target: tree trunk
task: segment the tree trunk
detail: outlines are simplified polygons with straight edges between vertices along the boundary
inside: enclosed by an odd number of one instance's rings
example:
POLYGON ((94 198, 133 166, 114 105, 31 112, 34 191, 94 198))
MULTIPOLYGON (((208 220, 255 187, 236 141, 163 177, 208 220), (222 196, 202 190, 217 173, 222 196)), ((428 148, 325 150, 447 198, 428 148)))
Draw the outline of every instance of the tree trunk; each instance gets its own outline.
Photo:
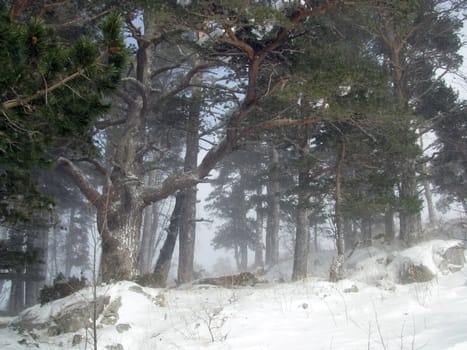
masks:
POLYGON ((385 233, 385 241, 388 242, 393 242, 395 238, 394 214, 394 213, 389 207, 386 211, 384 215, 385 233))
MULTIPOLYGON (((158 216, 159 203, 154 203, 144 209, 143 216, 143 222, 141 244, 141 255, 140 270, 141 274, 145 274, 152 271, 152 262, 155 255, 156 241, 156 236, 159 224, 159 214, 158 216)), ((156 184, 156 172, 151 172, 147 180, 147 185, 152 186, 156 184)))
POLYGON ((242 272, 247 271, 248 267, 248 247, 247 242, 243 241, 244 242, 241 242, 239 246, 240 250, 240 271, 242 272))
POLYGON ((345 155, 345 144, 343 139, 340 136, 338 140, 337 161, 336 167, 335 212, 337 256, 333 260, 330 271, 330 280, 334 282, 345 278, 345 243, 343 223, 344 219, 342 213, 342 203, 343 199, 342 192, 342 165, 345 155))
POLYGON ((415 207, 415 201, 418 200, 418 195, 415 168, 415 160, 407 160, 405 165, 400 188, 400 196, 404 204, 403 208, 400 213, 400 238, 409 244, 416 242, 420 237, 419 211, 415 207))
POLYGON ((74 233, 75 218, 76 214, 76 208, 71 206, 70 211, 67 234, 66 238, 65 251, 66 252, 65 259, 65 269, 64 273, 66 277, 70 277, 73 263, 72 262, 73 251, 72 236, 74 233))
POLYGON ((237 243, 234 243, 234 257, 236 264, 237 271, 241 271, 241 258, 239 246, 237 243))
MULTIPOLYGON (((429 175, 429 171, 427 165, 427 163, 423 161, 421 165, 422 178, 424 190, 425 198, 426 199, 429 218, 429 221, 432 228, 437 228, 437 217, 434 205, 433 200, 431 185, 428 179, 429 175)), ((424 149, 423 136, 424 135, 420 135, 420 146, 422 150, 424 149)))
MULTIPOLYGON (((294 262, 293 267, 292 280, 295 281, 306 278, 308 273, 308 266, 309 244, 310 238, 308 212, 308 200, 309 194, 302 190, 299 190, 299 195, 297 213, 296 233, 294 253, 294 262)), ((299 175, 299 187, 301 188, 308 183, 308 171, 301 171, 299 175)))
POLYGON ((179 284, 191 281, 194 277, 194 250, 195 246, 196 224, 196 188, 185 190, 185 197, 182 208, 182 214, 180 220, 179 247, 179 253, 178 276, 177 280, 179 284))
POLYGON ((98 214, 98 227, 102 240, 102 256, 101 260, 102 276, 103 281, 129 279, 133 279, 139 274, 140 240, 144 203, 140 202, 133 198, 133 194, 137 193, 137 189, 116 186, 112 189, 112 193, 109 207, 102 207, 98 214))
POLYGON ((8 308, 8 315, 16 315, 25 308, 25 283, 23 279, 19 278, 13 278, 12 281, 10 296, 8 308))
POLYGON ((344 241, 345 249, 347 250, 354 246, 355 244, 355 233, 354 233, 352 221, 348 219, 345 219, 343 224, 344 234, 344 241))
POLYGON ((372 245, 372 225, 371 216, 366 216, 362 221, 362 238, 363 244, 366 248, 372 245))
POLYGON ((264 212, 262 196, 262 185, 259 185, 256 192, 257 193, 256 216, 255 227, 255 231, 256 235, 255 240, 255 264, 254 262, 255 267, 264 267, 263 251, 264 247, 263 240, 263 232, 264 216, 264 212))
POLYGON ((182 211, 182 207, 184 202, 184 193, 185 192, 181 191, 177 193, 175 201, 175 205, 171 215, 170 222, 167 232, 167 236, 161 249, 156 264, 154 271, 154 274, 158 282, 160 287, 165 287, 166 285, 173 255, 180 227, 180 219, 182 211))
MULTIPOLYGON (((180 224, 179 241, 178 283, 185 283, 194 279, 194 256, 196 232, 196 214, 197 188, 195 186, 185 190, 185 197, 180 224)), ((184 166, 184 171, 188 172, 197 169, 199 146, 199 140, 200 112, 202 100, 201 92, 199 88, 192 89, 192 95, 190 103, 190 107, 186 125, 187 130, 186 137, 186 150, 184 166)), ((199 77, 195 79, 199 84, 199 77)))
POLYGON ((280 217, 279 194, 280 191, 278 178, 279 156, 277 151, 272 144, 270 147, 271 159, 271 167, 267 187, 268 206, 267 211, 266 245, 265 263, 269 266, 272 266, 278 263, 279 257, 279 233, 280 217))

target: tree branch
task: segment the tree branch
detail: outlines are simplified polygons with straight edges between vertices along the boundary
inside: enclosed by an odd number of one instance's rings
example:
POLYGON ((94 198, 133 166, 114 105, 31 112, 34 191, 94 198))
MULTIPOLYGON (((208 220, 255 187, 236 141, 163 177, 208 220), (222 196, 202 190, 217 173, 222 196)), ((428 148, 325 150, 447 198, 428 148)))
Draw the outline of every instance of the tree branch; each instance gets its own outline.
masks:
POLYGON ((68 82, 82 75, 84 71, 83 69, 79 69, 79 70, 63 79, 56 82, 45 89, 38 91, 32 95, 28 97, 24 98, 19 98, 6 101, 2 103, 2 109, 11 109, 28 103, 40 97, 44 96, 53 91, 63 86, 68 82))
POLYGON ((264 122, 251 127, 245 128, 241 131, 242 137, 256 132, 268 130, 279 127, 301 126, 314 124, 321 119, 317 117, 310 117, 312 118, 300 119, 296 119, 282 118, 270 120, 264 122))
POLYGON ((102 196, 92 185, 87 179, 80 169, 73 164, 70 160, 63 157, 59 157, 57 161, 57 165, 59 169, 63 170, 73 181, 80 190, 85 197, 98 209, 102 204, 102 196))

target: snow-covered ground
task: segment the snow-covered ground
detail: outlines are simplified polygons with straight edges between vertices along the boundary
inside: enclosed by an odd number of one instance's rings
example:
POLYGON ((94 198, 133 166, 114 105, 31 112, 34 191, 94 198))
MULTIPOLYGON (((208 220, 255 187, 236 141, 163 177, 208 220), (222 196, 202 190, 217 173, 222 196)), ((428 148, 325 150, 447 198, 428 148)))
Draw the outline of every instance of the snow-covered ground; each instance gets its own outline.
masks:
MULTIPOLYGON (((382 349, 467 350, 467 268, 451 273, 441 269, 437 256, 439 250, 452 243, 435 240, 392 255, 389 264, 384 247, 357 250, 349 260, 349 279, 333 284, 320 277, 293 283, 264 283, 252 287, 226 288, 203 285, 186 286, 173 289, 155 289, 142 287, 130 282, 121 282, 111 285, 99 287, 99 294, 109 295, 111 302, 121 297, 121 306, 118 310, 118 321, 113 325, 98 325, 98 348, 103 350, 204 349, 294 350, 343 349, 347 350, 382 349), (415 261, 422 262, 437 275, 431 282, 401 285, 396 283, 395 270, 398 261, 408 255, 415 261)), ((47 329, 18 333, 5 324, 13 319, 0 319, 0 350, 32 349, 92 349, 91 343, 86 345, 86 330, 52 336, 47 336, 47 329), (83 337, 81 343, 72 347, 72 339, 77 333, 83 337)), ((86 290, 64 299, 26 310, 23 314, 32 319, 46 321, 68 306, 80 301, 91 300, 91 290, 86 290)))

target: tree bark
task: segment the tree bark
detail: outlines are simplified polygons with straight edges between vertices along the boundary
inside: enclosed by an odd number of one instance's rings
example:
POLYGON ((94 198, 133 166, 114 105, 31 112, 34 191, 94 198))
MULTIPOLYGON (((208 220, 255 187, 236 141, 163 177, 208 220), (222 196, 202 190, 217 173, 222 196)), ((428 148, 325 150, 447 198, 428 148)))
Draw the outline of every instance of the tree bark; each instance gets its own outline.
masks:
MULTIPOLYGON (((421 167, 422 183, 423 183, 425 198, 426 199, 429 218, 430 225, 434 228, 438 227, 437 226, 437 218, 436 211, 434 206, 431 185, 428 179, 429 175, 429 171, 426 162, 422 162, 421 167)), ((422 150, 424 149, 423 136, 424 135, 420 135, 420 146, 422 150)))
POLYGON ((266 243, 266 251, 265 262, 267 266, 272 266, 278 263, 279 257, 279 231, 280 217, 279 194, 280 188, 278 178, 279 156, 277 151, 273 145, 270 145, 270 157, 271 165, 267 188, 268 205, 267 212, 266 243))
POLYGON ((264 265, 263 251, 264 247, 263 238, 264 211, 263 205, 262 192, 263 188, 262 185, 259 185, 256 192, 257 196, 256 210, 255 233, 256 234, 255 241, 255 264, 254 262, 255 267, 263 267, 264 265))
POLYGON ((415 199, 418 199, 418 195, 415 168, 415 159, 409 159, 404 165, 404 169, 401 180, 400 189, 400 196, 402 200, 406 204, 406 208, 403 208, 400 212, 400 238, 408 244, 412 244, 420 238, 419 215, 411 205, 415 199))
POLYGON ((240 256, 240 272, 244 272, 247 271, 248 267, 248 246, 246 241, 244 241, 239 244, 240 256))
MULTIPOLYGON (((184 204, 182 208, 182 214, 180 222, 179 247, 178 283, 186 283, 194 279, 194 260, 196 232, 196 213, 197 191, 196 185, 185 190, 184 204)), ((192 91, 189 113, 187 117, 186 130, 186 150, 184 166, 184 172, 194 171, 197 167, 199 147, 199 138, 200 114, 202 99, 200 88, 194 88, 192 91)), ((196 76, 195 80, 200 82, 200 78, 196 76)))
POLYGON ((391 208, 387 208, 385 213, 384 214, 385 234, 385 241, 388 242, 393 242, 395 238, 394 214, 394 213, 391 208))
POLYGON ((140 231, 142 224, 143 211, 144 207, 143 203, 138 201, 133 198, 132 192, 137 189, 128 189, 116 187, 118 188, 113 188, 109 207, 105 206, 98 211, 98 226, 102 241, 102 259, 101 263, 102 273, 102 278, 104 281, 128 279, 133 279, 139 274, 140 240, 140 231))
POLYGON ((174 208, 171 215, 170 222, 169 226, 167 230, 167 235, 158 257, 154 271, 154 274, 158 282, 160 287, 165 287, 167 283, 168 276, 170 269, 172 259, 180 227, 180 220, 182 213, 182 208, 184 201, 184 191, 179 191, 176 196, 174 208))
MULTIPOLYGON (((141 255, 140 270, 141 274, 151 273, 153 267, 152 265, 153 257, 155 256, 156 242, 156 236, 159 224, 159 214, 158 216, 159 203, 154 203, 145 208, 143 214, 143 223, 141 243, 141 255)), ((156 180, 156 176, 155 172, 151 172, 147 181, 149 186, 155 185, 156 180)))
POLYGON ((299 187, 302 187, 299 191, 299 199, 298 199, 296 231, 294 254, 294 262, 293 267, 292 280, 295 281, 306 278, 308 273, 309 242, 310 240, 308 210, 308 200, 309 196, 303 188, 303 186, 307 186, 308 182, 308 169, 299 173, 299 187))
POLYGON ((337 154, 336 175, 335 186, 335 215, 337 256, 333 260, 330 271, 330 280, 334 282, 345 278, 345 242, 343 222, 344 220, 342 213, 342 204, 343 200, 342 185, 342 167, 345 155, 345 142, 342 136, 338 137, 337 154))

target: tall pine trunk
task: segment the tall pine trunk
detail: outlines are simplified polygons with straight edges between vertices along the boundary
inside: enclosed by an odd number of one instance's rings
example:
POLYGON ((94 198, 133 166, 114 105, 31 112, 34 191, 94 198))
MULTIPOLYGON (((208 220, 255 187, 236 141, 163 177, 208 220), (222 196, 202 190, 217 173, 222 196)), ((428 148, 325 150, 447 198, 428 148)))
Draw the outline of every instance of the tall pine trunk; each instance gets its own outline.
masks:
MULTIPOLYGON (((151 273, 153 267, 152 265, 153 257, 155 256, 156 240, 156 236, 159 224, 159 216, 158 211, 159 207, 159 203, 154 203, 144 209, 143 215, 143 222, 141 242, 141 249, 140 268, 141 274, 151 273)), ((146 183, 150 186, 155 185, 157 176, 155 171, 150 173, 146 183)))
POLYGON ((296 232, 294 254, 294 258, 292 278, 295 281, 301 279, 306 278, 308 273, 308 266, 309 244, 310 238, 308 212, 309 212, 308 205, 308 201, 309 195, 302 188, 308 184, 308 171, 301 171, 299 175, 299 183, 300 191, 299 189, 296 225, 296 232))
MULTIPOLYGON (((196 214, 197 188, 195 186, 185 190, 184 203, 182 207, 182 213, 180 221, 179 244, 178 283, 185 283, 194 279, 194 260, 196 229, 196 214)), ((194 88, 192 92, 189 111, 186 126, 186 150, 184 168, 186 172, 196 169, 198 160, 199 142, 200 111, 202 100, 201 92, 199 88, 194 88)), ((199 78, 194 79, 199 82, 199 78)))
POLYGON ((342 212, 343 193, 342 192, 342 168, 345 155, 345 143, 342 136, 338 137, 337 154, 336 175, 335 186, 335 215, 336 237, 337 256, 333 260, 330 271, 330 280, 334 282, 345 278, 345 249, 344 226, 344 220, 342 212))
POLYGON ((417 241, 420 237, 420 233, 421 229, 420 224, 420 214, 416 206, 417 206, 416 202, 418 199, 418 195, 416 179, 415 164, 415 159, 410 159, 405 162, 400 187, 400 196, 404 204, 402 209, 400 212, 400 238, 407 243, 411 244, 417 241))
POLYGON ((254 262, 255 267, 263 267, 264 265, 263 251, 264 247, 263 240, 263 232, 264 216, 264 212, 262 196, 262 185, 259 185, 256 192, 257 197, 256 210, 255 233, 255 264, 254 262))
POLYGON ((272 266, 278 263, 279 257, 279 233, 280 217, 279 194, 280 187, 278 177, 279 157, 278 152, 272 144, 270 147, 270 161, 271 163, 269 177, 267 187, 267 197, 268 199, 266 237, 266 247, 265 262, 267 266, 272 266))

